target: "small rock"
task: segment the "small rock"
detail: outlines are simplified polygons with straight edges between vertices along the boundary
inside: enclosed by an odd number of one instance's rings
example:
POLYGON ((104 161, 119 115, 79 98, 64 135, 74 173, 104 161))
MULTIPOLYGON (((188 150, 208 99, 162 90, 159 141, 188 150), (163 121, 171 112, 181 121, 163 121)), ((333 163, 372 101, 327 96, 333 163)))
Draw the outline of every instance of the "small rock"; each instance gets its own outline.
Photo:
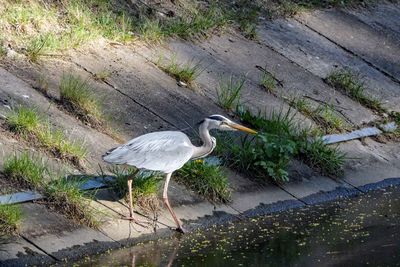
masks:
POLYGON ((187 87, 187 84, 184 82, 180 81, 179 80, 177 84, 179 84, 177 85, 183 87, 187 87))
POLYGON ((23 98, 28 99, 31 97, 27 95, 22 95, 23 98))

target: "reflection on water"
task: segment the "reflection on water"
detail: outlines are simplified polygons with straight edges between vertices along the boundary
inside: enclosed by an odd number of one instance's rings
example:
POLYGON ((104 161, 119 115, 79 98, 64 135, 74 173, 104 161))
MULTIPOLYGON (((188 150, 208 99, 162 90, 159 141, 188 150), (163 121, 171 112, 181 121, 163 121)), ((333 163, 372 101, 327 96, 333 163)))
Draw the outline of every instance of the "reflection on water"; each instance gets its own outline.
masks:
POLYGON ((183 236, 179 235, 170 239, 157 241, 111 252, 79 263, 75 266, 256 266, 355 266, 359 265, 384 266, 400 264, 400 188, 391 188, 371 193, 360 197, 317 206, 303 208, 272 215, 249 219, 245 221, 229 224, 191 233, 183 236))

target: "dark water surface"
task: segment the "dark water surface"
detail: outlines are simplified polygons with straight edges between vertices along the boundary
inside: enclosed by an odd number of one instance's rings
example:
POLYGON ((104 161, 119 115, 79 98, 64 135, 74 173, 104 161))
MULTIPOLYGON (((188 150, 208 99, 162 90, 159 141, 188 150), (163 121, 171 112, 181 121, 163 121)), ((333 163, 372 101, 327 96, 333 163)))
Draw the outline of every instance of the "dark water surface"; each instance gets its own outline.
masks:
POLYGON ((301 208, 272 215, 259 217, 195 232, 170 239, 157 241, 119 250, 78 263, 74 266, 366 266, 400 266, 400 187, 394 187, 383 190, 375 191, 362 196, 310 207, 301 208))

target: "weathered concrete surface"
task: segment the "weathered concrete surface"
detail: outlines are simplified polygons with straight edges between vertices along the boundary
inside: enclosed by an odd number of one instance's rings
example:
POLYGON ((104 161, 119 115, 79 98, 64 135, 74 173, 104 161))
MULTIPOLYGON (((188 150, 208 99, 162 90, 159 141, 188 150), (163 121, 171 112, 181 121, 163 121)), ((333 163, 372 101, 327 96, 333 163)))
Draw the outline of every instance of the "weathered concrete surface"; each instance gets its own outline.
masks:
POLYGON ((400 50, 400 44, 394 39, 382 32, 378 31, 359 20, 354 16, 345 12, 332 9, 333 10, 318 11, 300 16, 299 18, 304 24, 348 50, 370 63, 391 77, 398 82, 400 81, 400 50))
MULTIPOLYGON (((267 114, 272 110, 287 110, 288 106, 281 98, 291 99, 295 97, 306 96, 316 100, 315 105, 325 103, 333 105, 338 112, 339 117, 344 116, 345 120, 357 125, 376 119, 372 112, 328 86, 320 79, 264 45, 250 41, 236 34, 226 34, 219 36, 214 36, 207 40, 198 44, 194 44, 177 41, 172 41, 163 53, 175 57, 181 64, 190 61, 199 62, 205 69, 196 81, 205 90, 216 100, 216 89, 221 78, 227 79, 232 72, 235 76, 246 75, 247 82, 242 94, 242 103, 251 103, 249 106, 262 111, 266 110, 267 114), (279 81, 275 94, 280 97, 278 98, 266 92, 259 85, 262 72, 259 67, 263 68, 279 81)), ((310 119, 298 115, 298 121, 306 121, 310 119)), ((160 52, 159 48, 153 57, 154 61, 160 52)))
MULTIPOLYGON (((154 131, 171 127, 169 124, 163 121, 156 115, 149 112, 144 108, 125 96, 103 82, 93 80, 92 74, 86 71, 72 62, 66 60, 56 59, 50 59, 39 65, 35 65, 31 67, 27 67, 25 63, 21 62, 13 62, 13 65, 7 65, 7 69, 15 75, 29 84, 33 87, 38 88, 42 87, 43 80, 46 81, 49 95, 55 99, 59 99, 59 86, 61 78, 65 74, 73 74, 88 80, 95 91, 96 95, 102 103, 103 109, 106 117, 111 119, 109 121, 112 127, 116 128, 120 134, 128 140, 133 137, 150 131, 154 131)), ((110 78, 117 74, 110 69, 101 69, 102 64, 98 66, 101 71, 106 71, 110 70, 110 78)))
POLYGON ((41 266, 48 265, 56 261, 38 249, 34 246, 23 239, 23 238, 17 236, 15 237, 0 238, 0 266, 41 266))
POLYGON ((48 254, 60 260, 66 258, 77 258, 77 251, 83 250, 83 254, 88 253, 87 248, 83 245, 90 243, 97 243, 99 249, 104 251, 108 247, 104 247, 104 243, 114 243, 112 239, 100 232, 90 229, 86 227, 78 226, 59 214, 49 211, 45 206, 31 203, 21 204, 22 211, 26 216, 22 218, 20 233, 26 238, 39 247, 48 254))
MULTIPOLYGON (((91 152, 88 156, 86 163, 88 170, 97 168, 97 164, 103 164, 100 155, 112 147, 116 146, 118 143, 110 137, 86 126, 71 116, 65 113, 60 110, 44 96, 35 90, 34 90, 25 82, 4 69, 0 67, 0 99, 4 102, 14 105, 23 104, 36 108, 40 112, 49 116, 51 123, 62 129, 67 137, 73 140, 82 140, 91 152)), ((6 113, 8 109, 3 106, 0 107, 0 111, 6 113)))
POLYGON ((297 199, 302 199, 308 196, 314 195, 318 193, 321 193, 333 191, 338 188, 353 188, 352 186, 339 180, 334 180, 330 178, 322 176, 317 172, 313 170, 302 162, 296 160, 292 162, 292 165, 290 171, 290 178, 291 182, 280 185, 281 188, 297 199))
POLYGON ((400 13, 400 6, 394 3, 390 3, 386 1, 380 1, 384 3, 375 4, 367 8, 350 9, 346 9, 345 12, 352 14, 364 23, 375 29, 377 31, 382 32, 391 37, 398 40, 400 43, 400 19, 399 21, 400 13))
POLYGON ((334 70, 345 67, 350 69, 354 72, 360 74, 360 77, 365 84, 368 94, 380 99, 384 106, 391 110, 400 111, 400 84, 394 81, 372 66, 353 54, 343 49, 339 46, 294 19, 279 19, 272 22, 266 22, 261 24, 257 29, 257 33, 261 41, 286 57, 309 71, 318 77, 325 78, 334 70))
POLYGON ((95 73, 106 67, 118 73, 108 79, 110 84, 123 94, 146 108, 170 124, 169 128, 185 129, 189 128, 187 132, 193 134, 193 130, 190 128, 206 116, 217 113, 224 114, 224 112, 206 98, 187 88, 179 87, 174 80, 161 70, 128 47, 118 47, 120 49, 110 48, 99 51, 94 49, 89 53, 72 55, 72 61, 77 63, 87 69, 91 72, 95 73), (103 64, 107 61, 107 65, 103 64))
POLYGON ((345 173, 343 179, 350 184, 358 187, 367 184, 381 181, 387 178, 400 177, 400 144, 391 142, 383 143, 375 141, 372 139, 367 138, 362 141, 355 140, 353 141, 340 144, 339 147, 343 152, 345 152, 348 158, 345 163, 345 173))

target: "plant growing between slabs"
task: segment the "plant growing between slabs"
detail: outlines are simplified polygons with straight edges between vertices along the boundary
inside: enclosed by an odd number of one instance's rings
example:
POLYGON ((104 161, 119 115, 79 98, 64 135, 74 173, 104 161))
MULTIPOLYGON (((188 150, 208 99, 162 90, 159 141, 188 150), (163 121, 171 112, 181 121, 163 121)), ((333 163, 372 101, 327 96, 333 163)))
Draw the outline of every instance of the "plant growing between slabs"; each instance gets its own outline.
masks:
POLYGON ((134 203, 146 212, 156 212, 159 208, 159 203, 157 197, 157 193, 162 179, 160 175, 154 172, 139 172, 139 170, 133 167, 129 167, 125 168, 117 166, 110 168, 107 170, 112 173, 115 179, 108 182, 112 189, 119 197, 127 199, 128 195, 127 181, 129 178, 133 178, 132 197, 134 203))
POLYGON ((229 135, 219 135, 218 141, 219 147, 216 152, 223 157, 225 162, 232 167, 242 171, 251 173, 253 177, 260 179, 270 178, 276 182, 286 182, 290 179, 287 170, 291 160, 296 158, 306 163, 323 174, 333 176, 340 175, 342 166, 345 158, 344 154, 334 147, 324 144, 318 135, 313 137, 311 141, 308 135, 309 129, 300 130, 298 125, 294 121, 290 111, 286 113, 272 113, 267 120, 261 113, 254 115, 247 109, 240 108, 236 111, 242 121, 259 130, 258 135, 253 137, 246 136, 240 137, 229 135))
POLYGON ((385 112, 385 108, 383 108, 382 103, 377 99, 365 93, 366 89, 364 83, 360 79, 359 75, 354 74, 349 70, 344 69, 340 70, 334 71, 325 79, 330 85, 343 92, 351 98, 366 107, 380 112, 385 112))
POLYGON ((160 56, 160 58, 156 64, 163 70, 168 74, 174 78, 179 82, 182 82, 190 86, 193 86, 193 83, 196 78, 204 71, 204 69, 201 65, 201 61, 195 62, 190 61, 182 64, 177 63, 176 58, 174 57, 166 64, 162 63, 162 59, 160 56))
POLYGON ((21 210, 19 205, 0 204, 0 235, 13 235, 17 232, 20 220, 21 220, 22 214, 21 210))
POLYGON ((85 158, 86 154, 86 150, 81 142, 72 142, 67 139, 62 131, 51 126, 49 121, 47 121, 39 114, 35 108, 20 106, 13 109, 7 117, 6 121, 9 130, 21 137, 31 142, 44 149, 58 158, 69 160, 75 165, 79 165, 79 161, 85 158))
POLYGON ((195 160, 187 163, 180 169, 177 171, 176 176, 177 181, 185 185, 202 196, 213 202, 220 202, 225 203, 230 201, 231 197, 231 191, 228 180, 221 167, 209 164, 208 164, 203 160, 195 160))
POLYGON ((35 156, 24 151, 22 154, 12 156, 6 159, 4 166, 4 173, 24 188, 34 189, 43 194, 46 198, 46 205, 69 218, 81 224, 96 228, 98 223, 95 217, 94 211, 90 206, 90 194, 81 191, 80 186, 84 181, 79 181, 66 178, 62 173, 51 170, 46 162, 35 156))
POLYGON ((239 104, 240 99, 242 90, 245 82, 245 78, 246 77, 242 76, 238 78, 231 75, 230 75, 229 79, 226 80, 220 79, 219 86, 216 91, 217 95, 217 99, 218 103, 220 106, 228 111, 231 111, 236 108, 239 104))

